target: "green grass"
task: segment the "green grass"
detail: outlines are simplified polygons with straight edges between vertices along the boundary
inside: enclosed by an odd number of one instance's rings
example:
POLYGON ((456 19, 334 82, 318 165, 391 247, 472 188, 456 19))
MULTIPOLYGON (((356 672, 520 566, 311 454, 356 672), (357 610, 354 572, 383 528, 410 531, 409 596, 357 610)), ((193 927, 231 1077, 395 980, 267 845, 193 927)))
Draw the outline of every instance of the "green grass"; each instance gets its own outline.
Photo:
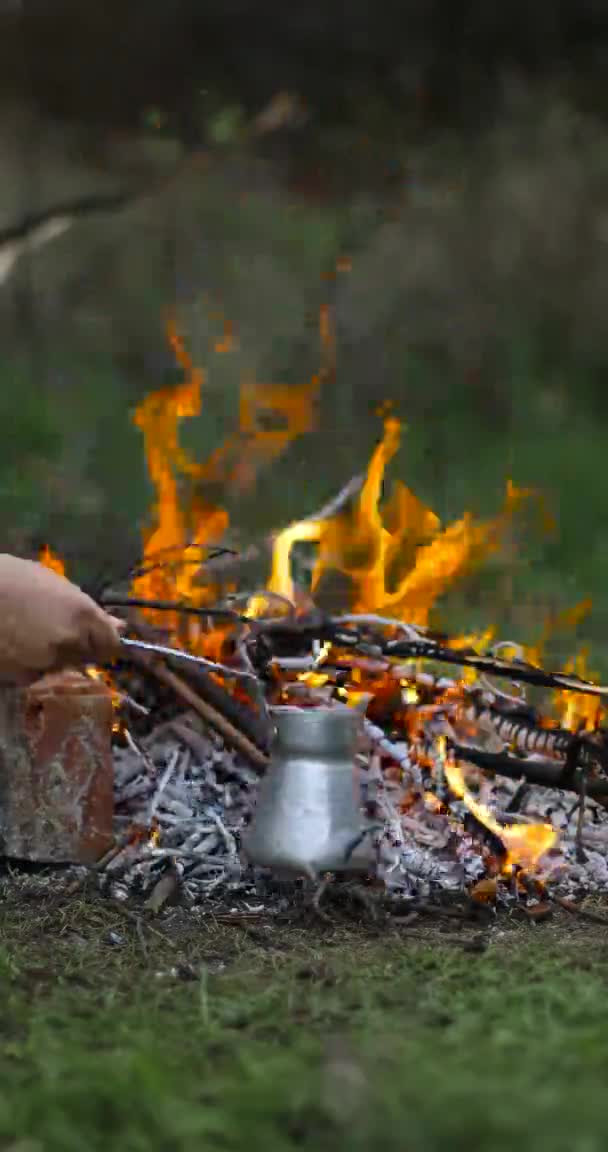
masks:
POLYGON ((356 928, 319 931, 189 923, 179 913, 172 947, 145 924, 141 934, 104 904, 54 904, 47 900, 39 907, 3 906, 0 978, 0 1147, 22 1152, 116 1149, 120 1152, 187 1152, 209 1148, 278 1151, 296 1149, 493 1149, 600 1150, 608 1137, 608 1111, 604 1093, 608 1067, 608 955, 603 932, 583 925, 572 935, 556 926, 498 930, 483 955, 465 950, 466 935, 421 934, 417 927, 371 936, 356 928), (110 942, 109 930, 119 932, 120 942, 110 942))

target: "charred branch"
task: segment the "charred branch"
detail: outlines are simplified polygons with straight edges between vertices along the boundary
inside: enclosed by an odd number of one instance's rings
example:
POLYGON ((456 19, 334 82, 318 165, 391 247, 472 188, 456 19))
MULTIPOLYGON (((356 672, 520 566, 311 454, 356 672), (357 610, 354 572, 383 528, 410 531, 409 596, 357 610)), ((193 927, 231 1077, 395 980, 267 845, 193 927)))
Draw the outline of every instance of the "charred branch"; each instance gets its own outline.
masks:
MULTIPOLYGON (((159 681, 175 692, 176 696, 196 712, 224 737, 228 744, 244 754, 249 761, 259 767, 264 767, 267 761, 266 752, 269 740, 268 724, 251 709, 229 693, 201 667, 190 665, 186 668, 171 660, 159 660, 151 654, 137 649, 129 648, 125 653, 126 661, 136 665, 145 674, 159 681)), ((133 610, 128 615, 129 628, 139 638, 153 643, 156 638, 155 630, 133 610)))
POLYGON ((583 782, 585 772, 579 768, 566 784, 563 780, 563 764, 559 761, 543 758, 522 759, 506 754, 492 753, 468 746, 451 743, 451 748, 458 759, 469 762, 484 770, 518 780, 524 778, 528 783, 572 792, 581 795, 584 791, 589 798, 608 797, 608 778, 587 779, 586 786, 583 782))
POLYGON ((567 787, 568 774, 574 771, 579 764, 586 764, 594 760, 608 769, 608 748, 600 740, 599 734, 591 732, 572 732, 566 729, 542 726, 534 710, 530 709, 527 715, 494 705, 485 704, 479 696, 473 695, 470 706, 464 712, 465 718, 478 721, 489 720, 496 733, 505 744, 520 753, 559 757, 563 764, 564 782, 563 787, 567 787))
POLYGON ((248 761, 258 769, 266 768, 268 757, 242 730, 236 727, 225 715, 202 698, 184 678, 179 676, 163 663, 139 650, 131 650, 129 659, 147 675, 159 681, 174 692, 175 696, 223 737, 227 745, 237 751, 248 761))
POLYGON ((119 608, 137 608, 156 611, 171 612, 180 615, 187 615, 203 619, 224 619, 244 623, 250 623, 249 618, 227 608, 203 608, 179 601, 149 599, 141 597, 131 596, 122 597, 108 594, 101 597, 101 602, 104 607, 119 608))
POLYGON ((523 683, 566 691, 573 691, 594 696, 608 696, 608 687, 597 685, 588 681, 561 673, 548 672, 523 662, 503 660, 495 657, 482 656, 470 649, 458 651, 425 639, 413 641, 393 640, 384 644, 383 650, 386 655, 406 659, 426 659, 464 667, 470 667, 488 675, 507 678, 516 683, 523 683))

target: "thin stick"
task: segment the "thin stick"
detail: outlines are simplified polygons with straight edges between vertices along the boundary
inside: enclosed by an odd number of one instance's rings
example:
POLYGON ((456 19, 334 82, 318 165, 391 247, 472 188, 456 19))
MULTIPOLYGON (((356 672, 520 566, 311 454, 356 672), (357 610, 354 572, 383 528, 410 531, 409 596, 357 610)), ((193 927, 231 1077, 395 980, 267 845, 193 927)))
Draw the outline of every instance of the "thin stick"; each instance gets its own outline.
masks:
POLYGON ((147 827, 151 826, 164 791, 175 771, 178 762, 182 753, 181 749, 177 748, 174 753, 167 767, 149 804, 145 822, 147 827))
POLYGON ((366 473, 362 472, 353 476, 334 497, 329 500, 325 505, 315 513, 306 517, 305 522, 310 521, 327 520, 333 518, 343 509, 350 499, 356 495, 361 490, 366 479, 366 473))
POLYGON ((204 619, 210 617, 249 623, 249 618, 230 609, 199 607, 179 601, 150 599, 136 596, 119 596, 111 594, 104 594, 101 598, 101 603, 103 607, 140 608, 161 611, 174 612, 181 615, 190 615, 204 619))
POLYGON ((384 654, 399 658, 426 659, 474 668, 489 675, 507 678, 517 683, 526 683, 601 697, 608 696, 608 687, 600 685, 572 676, 561 673, 547 672, 532 665, 483 656, 469 649, 456 650, 429 640, 413 641, 393 640, 382 646, 384 654))
POLYGON ((150 658, 148 654, 138 649, 130 649, 128 658, 168 688, 222 736, 228 745, 232 747, 257 768, 262 769, 268 765, 268 757, 245 735, 240 731, 216 709, 199 697, 186 682, 163 663, 150 658))
POLYGON ((581 776, 580 785, 580 794, 575 842, 576 846, 576 859, 578 863, 585 863, 587 858, 583 845, 584 820, 587 789, 587 775, 584 771, 581 776))
POLYGON ((137 916, 135 923, 136 927, 136 931, 143 955, 146 961, 148 960, 148 949, 144 934, 141 916, 137 916))
POLYGON ((153 779, 156 774, 156 770, 152 761, 145 751, 134 739, 129 729, 125 727, 124 737, 128 747, 138 758, 142 760, 147 770, 153 779))
POLYGON ((604 917, 580 907, 572 901, 565 897, 556 896, 551 899, 570 914, 575 915, 592 923, 600 924, 604 926, 608 926, 608 919, 604 917))
POLYGON ((128 693, 120 692, 118 695, 120 704, 141 716, 145 716, 146 717, 150 715, 150 709, 133 699, 128 693))
POLYGON ((65 895, 69 897, 73 896, 85 886, 91 876, 101 874, 123 850, 127 846, 133 835, 132 826, 134 825, 130 824, 128 830, 118 837, 104 855, 88 867, 84 873, 69 884, 65 890, 65 895))
MULTIPOLYGON (((267 720, 260 718, 253 709, 238 701, 219 683, 208 674, 203 667, 191 662, 182 662, 183 667, 175 668, 172 658, 167 658, 167 664, 176 674, 182 683, 189 685, 194 693, 216 712, 222 715, 233 728, 239 731, 254 745, 261 749, 267 746, 270 734, 267 720)), ((149 643, 153 643, 156 638, 156 631, 137 611, 131 610, 128 614, 129 629, 136 636, 149 643)), ((148 653, 141 651, 139 656, 148 659, 148 653)), ((139 667, 145 668, 143 661, 138 660, 139 667)))
POLYGON ((250 671, 231 667, 218 662, 212 661, 206 658, 197 656, 183 650, 170 647, 160 644, 126 638, 121 638, 121 647, 129 649, 138 649, 177 660, 181 660, 198 665, 210 671, 221 673, 229 678, 242 679, 249 679, 258 682, 258 677, 250 671))
MULTIPOLYGON (((138 920, 141 920, 141 915, 139 915, 116 900, 113 899, 109 901, 111 908, 135 925, 136 929, 138 920)), ((177 946, 176 942, 171 939, 167 934, 157 929, 146 919, 145 924, 147 931, 154 935, 164 942, 167 946, 174 950, 177 946)))

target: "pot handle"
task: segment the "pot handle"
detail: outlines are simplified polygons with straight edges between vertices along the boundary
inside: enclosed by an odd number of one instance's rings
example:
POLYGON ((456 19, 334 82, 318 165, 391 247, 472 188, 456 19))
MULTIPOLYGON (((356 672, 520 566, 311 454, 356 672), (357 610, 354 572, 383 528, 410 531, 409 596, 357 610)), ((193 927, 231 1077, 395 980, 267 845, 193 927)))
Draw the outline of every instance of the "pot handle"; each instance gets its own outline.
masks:
POLYGON ((368 834, 380 830, 385 826, 381 823, 377 822, 376 823, 366 824, 347 846, 344 855, 344 862, 348 861, 356 849, 364 840, 368 834))

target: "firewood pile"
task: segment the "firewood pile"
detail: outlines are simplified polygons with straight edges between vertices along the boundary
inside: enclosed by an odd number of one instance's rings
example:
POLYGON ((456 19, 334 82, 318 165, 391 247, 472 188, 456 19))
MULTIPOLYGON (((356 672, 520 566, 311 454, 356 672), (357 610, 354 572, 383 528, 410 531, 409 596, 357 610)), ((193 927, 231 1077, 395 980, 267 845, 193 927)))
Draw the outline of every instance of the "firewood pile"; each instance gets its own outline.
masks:
MULTIPOLYGON (((368 468, 315 514, 240 552, 222 546, 229 518, 223 509, 197 498, 183 507, 189 482, 202 486, 238 458, 239 484, 248 477, 247 443, 258 463, 266 439, 251 434, 202 465, 190 460, 177 443, 179 421, 199 411, 201 379, 176 332, 170 337, 186 382, 148 398, 136 413, 158 497, 153 528, 145 536, 142 562, 123 583, 98 591, 99 602, 127 620, 121 660, 113 669, 89 669, 87 675, 98 686, 83 728, 84 687, 64 684, 12 702, 0 752, 0 827, 6 856, 77 867, 72 886, 91 880, 116 901, 138 900, 156 911, 171 899, 192 907, 265 908, 273 872, 249 859, 245 846, 264 784, 276 769, 273 732, 278 709, 356 711, 360 721, 349 768, 370 851, 361 884, 403 902, 432 902, 449 894, 527 908, 608 891, 608 734, 604 708, 608 691, 577 666, 545 672, 541 652, 495 641, 442 635, 429 627, 437 601, 455 581, 499 551, 516 512, 535 495, 508 484, 504 509, 492 521, 466 515, 446 527, 401 483, 384 502, 384 470, 399 446, 399 422, 389 414, 368 468), (244 591, 244 560, 265 563, 262 590, 244 591), (15 783, 25 763, 33 786, 28 790, 15 783), (69 707, 56 708, 57 692, 70 695, 69 707)), ((317 895, 333 875, 340 884, 341 867, 303 870, 317 895)), ((269 436, 272 460, 291 435, 269 436)), ((42 560, 61 570, 61 562, 48 549, 42 560)))
POLYGON ((263 899, 264 875, 249 864, 241 846, 269 754, 271 723, 267 708, 293 702, 302 708, 327 708, 348 701, 366 712, 357 762, 361 807, 377 824, 370 881, 409 901, 468 892, 509 904, 523 900, 534 905, 547 891, 561 898, 608 890, 607 742, 603 729, 573 732, 553 724, 520 694, 522 682, 569 690, 597 699, 598 686, 518 662, 509 668, 501 657, 452 648, 446 640, 390 620, 315 617, 249 622, 231 664, 221 668, 202 657, 191 660, 161 644, 157 653, 147 625, 145 648, 125 646, 125 664, 116 671, 116 681, 129 682, 135 663, 143 682, 173 694, 173 717, 156 724, 157 705, 145 716, 127 696, 115 734, 114 767, 116 843, 95 872, 101 889, 120 901, 136 897, 154 903, 170 890, 188 905, 236 901, 250 910, 263 899), (507 673, 521 686, 510 696, 501 686, 507 673), (465 683, 461 677, 464 667, 473 667, 477 676, 465 683), (220 673, 226 684, 241 687, 235 696, 218 682, 220 673))

